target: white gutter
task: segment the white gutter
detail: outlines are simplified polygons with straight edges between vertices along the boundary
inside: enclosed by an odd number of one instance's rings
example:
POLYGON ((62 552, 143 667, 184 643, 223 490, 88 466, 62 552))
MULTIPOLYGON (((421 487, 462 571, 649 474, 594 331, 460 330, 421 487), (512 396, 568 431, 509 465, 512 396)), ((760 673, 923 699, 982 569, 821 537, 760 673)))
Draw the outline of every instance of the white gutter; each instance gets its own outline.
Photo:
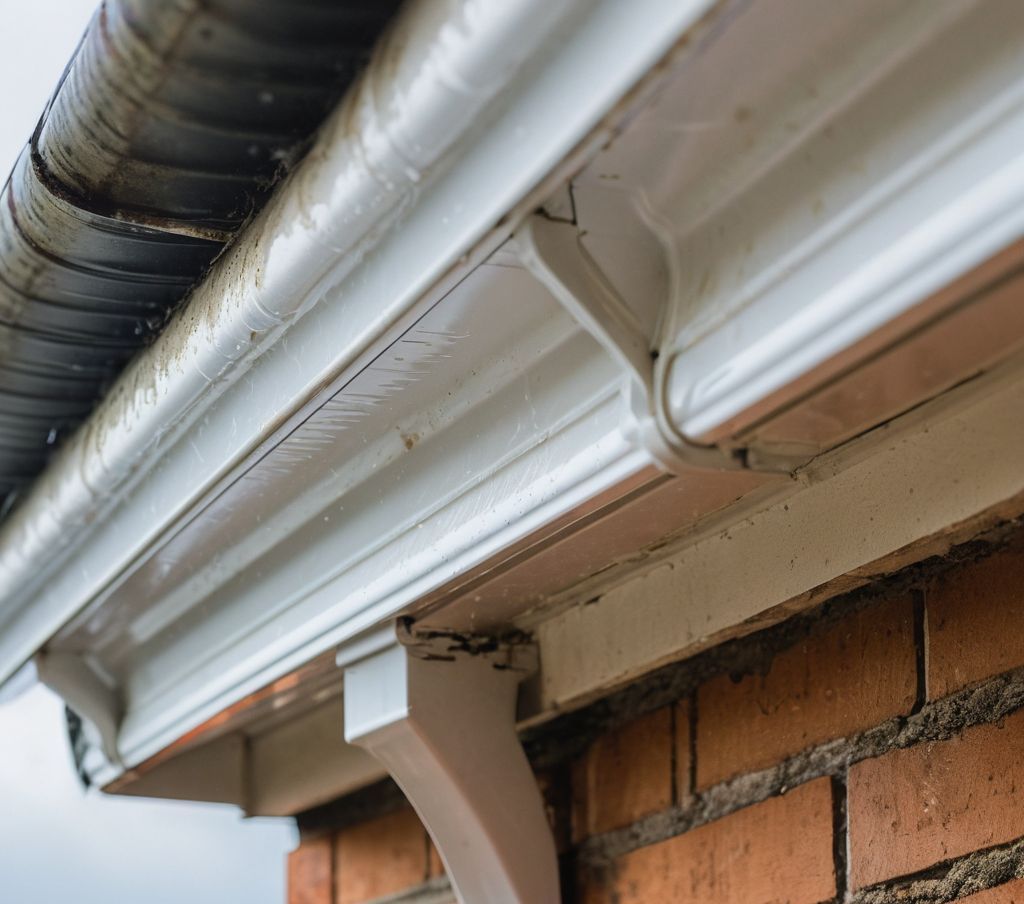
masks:
MULTIPOLYGON (((597 0, 569 11, 470 126, 458 111, 442 111, 465 130, 416 181, 400 166, 402 146, 422 150, 410 127, 398 139, 368 125, 354 151, 351 123, 375 112, 373 78, 394 89, 383 52, 372 74, 267 218, 197 297, 198 327, 177 326, 183 344, 148 359, 159 370, 157 403, 182 421, 165 437, 97 431, 104 448, 135 449, 115 502, 66 551, 41 584, 26 582, 0 638, 4 664, 45 644, 38 673, 104 732, 108 761, 86 769, 99 784, 139 779, 125 774, 247 695, 339 648, 348 657, 364 633, 412 610, 425 630, 481 631, 576 623, 556 613, 610 593, 632 568, 625 549, 590 542, 598 531, 651 517, 635 549, 685 527, 687 544, 707 530, 732 547, 731 525, 802 487, 788 477, 714 472, 720 454, 672 436, 680 399, 722 401, 703 377, 713 369, 732 398, 727 363, 740 362, 833 290, 887 261, 890 249, 974 196, 983 180, 1019 160, 1016 115, 1018 111, 1020 24, 955 3, 919 4, 885 17, 884 0, 832 16, 809 0, 721 6, 710 41, 704 27, 660 66, 703 3, 679 9, 660 0, 597 0), (168 386, 182 385, 198 349, 216 382, 170 408, 168 386), (294 301, 288 318, 260 272, 267 247, 274 285, 294 301), (364 203, 371 188, 382 200, 373 215, 340 202, 364 203), (789 89, 794 82, 832 87, 804 98, 789 89), (800 35, 800 44, 764 42, 771 30, 800 35), (217 290, 254 320, 224 311, 217 290), (364 166, 372 150, 386 174, 364 166), (650 430, 652 396, 662 420, 650 430), (543 203, 551 219, 526 216, 543 203), (685 470, 698 452, 707 468, 685 470), (666 482, 655 465, 683 476, 666 482)), ((933 266, 949 282, 949 258, 938 252, 925 261, 906 255, 915 323, 928 325, 909 337, 906 319, 870 335, 898 360, 943 362, 914 372, 859 348, 832 355, 829 373, 800 374, 759 415, 798 422, 734 439, 750 465, 800 462, 990 366, 1023 334, 1011 299, 975 297, 992 277, 927 300, 933 266), (818 387, 853 360, 844 396, 858 404, 818 404, 818 387), (964 337, 982 332, 996 337, 960 350, 964 337)), ((602 686, 576 680, 589 670, 560 658, 623 637, 615 627, 580 644, 559 640, 539 677, 548 700, 578 702, 602 686)), ((632 658, 646 667, 680 649, 680 635, 626 613, 644 646, 632 658)), ((775 532, 761 584, 786 567, 775 532)), ((961 218, 960 252, 978 247, 971 219, 961 218)), ((426 15, 401 27, 425 27, 443 46, 444 29, 426 15)), ((684 621, 707 589, 697 588, 678 610, 684 621)), ((159 428, 158 415, 127 406, 124 410, 159 428)), ((336 794, 366 779, 361 767, 336 794)))
MULTIPOLYGON (((74 613, 78 600, 36 603, 48 581, 91 532, 153 470, 160 455, 186 433, 306 311, 330 294, 342 294, 341 282, 405 212, 415 206, 426 184, 452 165, 467 142, 487 127, 487 110, 560 24, 591 10, 583 0, 427 0, 409 5, 390 31, 357 88, 327 123, 310 154, 233 248, 225 254, 159 340, 130 367, 81 432, 66 447, 0 532, 0 682, 6 679, 74 613), (30 606, 37 606, 30 619, 18 618, 30 606)), ((363 328, 360 342, 346 345, 346 357, 332 362, 337 373, 405 317, 415 298, 386 299, 363 328)), ((172 518, 153 512, 151 533, 126 538, 125 545, 139 550, 172 518)), ((647 48, 635 65, 638 76, 672 41, 675 33, 666 33, 664 46, 647 48)), ((684 26, 707 8, 708 2, 692 2, 671 17, 684 26)), ((299 402, 314 392, 319 380, 309 380, 299 402)), ((267 425, 245 452, 260 444, 272 425, 267 425)), ((194 496, 183 495, 180 512, 194 496)))

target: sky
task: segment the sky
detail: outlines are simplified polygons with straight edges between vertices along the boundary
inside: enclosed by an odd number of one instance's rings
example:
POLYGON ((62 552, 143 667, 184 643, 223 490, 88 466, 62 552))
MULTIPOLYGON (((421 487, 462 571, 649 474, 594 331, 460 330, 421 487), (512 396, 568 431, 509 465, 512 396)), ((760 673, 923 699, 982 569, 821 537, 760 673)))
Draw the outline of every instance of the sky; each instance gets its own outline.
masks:
POLYGON ((99 0, 0 0, 0 12, 3 24, 4 50, 0 57, 0 165, 4 179, 13 166, 14 160, 29 137, 66 64, 73 54, 99 0))
MULTIPOLYGON (((285 899, 285 853, 295 845, 294 829, 289 821, 243 820, 235 808, 117 798, 82 790, 73 771, 64 729, 62 704, 50 691, 37 685, 12 701, 0 702, 0 901, 22 904, 52 904, 69 899, 77 904, 235 904, 281 904, 285 899)), ((4 179, 27 140, 99 0, 0 0, 4 46, 0 61, 0 168, 4 179)))
POLYGON ((0 704, 0 901, 22 904, 54 904, 66 900, 81 904, 284 904, 286 851, 294 846, 294 830, 287 820, 243 820, 236 809, 230 807, 112 797, 95 791, 84 792, 75 777, 63 728, 63 703, 47 689, 37 685, 16 700, 0 704))

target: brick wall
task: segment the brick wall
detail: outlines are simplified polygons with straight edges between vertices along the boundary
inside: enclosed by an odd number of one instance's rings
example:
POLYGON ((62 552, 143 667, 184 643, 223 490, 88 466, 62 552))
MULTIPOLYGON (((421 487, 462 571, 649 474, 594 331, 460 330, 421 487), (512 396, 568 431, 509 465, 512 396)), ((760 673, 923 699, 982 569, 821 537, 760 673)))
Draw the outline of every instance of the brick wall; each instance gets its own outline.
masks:
MULTIPOLYGON (((792 904, 968 901, 972 904, 1024 904, 1024 537, 995 548, 978 543, 768 629, 673 666, 588 708, 532 732, 524 741, 542 783, 560 846, 567 904, 638 904, 642 902, 700 902, 704 904, 792 904)), ((383 815, 349 801, 301 819, 303 842, 290 859, 291 904, 351 904, 379 900, 440 901, 446 893, 440 864, 415 816, 389 791, 383 815)))
POLYGON ((401 798, 396 789, 387 788, 383 794, 374 793, 376 814, 355 822, 342 813, 334 825, 329 808, 325 823, 305 830, 299 847, 289 855, 288 870, 289 904, 363 904, 370 901, 412 900, 437 904, 452 901, 439 857, 414 812, 401 798))

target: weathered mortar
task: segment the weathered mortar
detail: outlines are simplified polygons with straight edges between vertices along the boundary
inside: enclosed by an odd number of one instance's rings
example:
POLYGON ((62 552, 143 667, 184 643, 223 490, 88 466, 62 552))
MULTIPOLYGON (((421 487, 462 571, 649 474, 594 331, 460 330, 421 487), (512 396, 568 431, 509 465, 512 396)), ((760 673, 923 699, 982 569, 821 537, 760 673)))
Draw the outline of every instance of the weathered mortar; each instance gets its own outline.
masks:
MULTIPOLYGON (((896 901, 918 904, 942 904, 1024 875, 1024 841, 1000 846, 930 868, 917 875, 850 893, 847 889, 847 804, 845 785, 850 765, 923 742, 948 740, 971 726, 996 722, 1024 707, 1024 669, 1013 671, 935 702, 924 701, 924 604, 922 587, 954 568, 985 558, 1007 547, 1021 526, 1015 521, 1004 523, 975 540, 847 594, 841 595, 775 626, 725 644, 656 673, 640 683, 529 733, 526 744, 536 767, 546 767, 579 756, 595 738, 638 716, 681 699, 689 699, 690 724, 675 730, 689 731, 693 742, 698 715, 696 689, 715 675, 766 674, 776 656, 808 637, 825 633, 853 614, 909 591, 915 595, 915 630, 918 659, 918 700, 910 715, 888 720, 861 733, 814 746, 766 769, 744 774, 683 798, 684 802, 629 825, 585 840, 573 853, 572 873, 579 867, 610 881, 623 854, 688 832, 820 777, 830 776, 835 786, 833 822, 837 901, 868 904, 896 901)), ((695 770, 697 749, 691 742, 691 768, 695 770)))
POLYGON ((896 901, 905 904, 946 904, 968 895, 991 888, 1024 876, 1024 839, 1009 844, 974 853, 949 863, 934 867, 909 880, 887 883, 852 894, 847 900, 852 904, 891 904, 896 901))
POLYGON ((673 837, 800 785, 812 779, 830 775, 842 780, 849 765, 896 749, 909 747, 921 742, 950 739, 970 726, 994 722, 1024 707, 1024 668, 945 699, 926 705, 910 717, 893 719, 853 737, 834 740, 801 752, 774 766, 726 781, 696 795, 687 803, 656 814, 627 827, 588 839, 579 847, 579 857, 583 863, 599 865, 637 848, 673 837))

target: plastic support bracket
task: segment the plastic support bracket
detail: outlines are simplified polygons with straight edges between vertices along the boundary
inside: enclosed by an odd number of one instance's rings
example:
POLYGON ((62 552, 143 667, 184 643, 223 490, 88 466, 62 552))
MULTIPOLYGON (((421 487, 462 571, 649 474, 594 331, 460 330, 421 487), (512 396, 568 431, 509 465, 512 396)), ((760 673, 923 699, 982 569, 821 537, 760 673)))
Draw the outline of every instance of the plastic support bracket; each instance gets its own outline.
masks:
POLYGON ((536 650, 532 645, 501 643, 485 638, 440 633, 416 638, 400 623, 353 653, 342 651, 337 662, 344 668, 345 739, 375 756, 405 793, 429 832, 441 856, 459 901, 468 904, 560 904, 559 876, 554 838, 539 789, 516 732, 516 701, 519 682, 537 668, 536 650))

